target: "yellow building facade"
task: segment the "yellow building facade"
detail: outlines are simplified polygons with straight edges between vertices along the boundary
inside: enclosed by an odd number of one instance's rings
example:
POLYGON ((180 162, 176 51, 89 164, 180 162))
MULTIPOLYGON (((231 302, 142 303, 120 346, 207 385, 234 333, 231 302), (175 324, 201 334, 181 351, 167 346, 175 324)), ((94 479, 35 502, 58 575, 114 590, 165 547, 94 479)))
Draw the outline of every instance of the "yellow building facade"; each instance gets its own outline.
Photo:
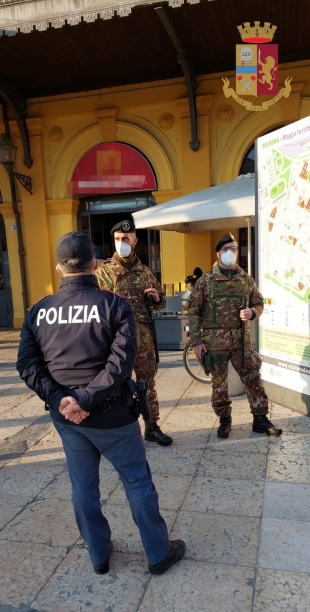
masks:
MULTIPOLYGON (((126 143, 141 152, 153 168, 158 187, 153 194, 157 205, 181 196, 235 179, 239 174, 243 159, 257 137, 272 130, 310 115, 310 79, 308 62, 302 61, 279 66, 279 85, 283 84, 287 77, 292 77, 290 96, 281 100, 263 112, 250 112, 232 98, 224 98, 222 74, 200 76, 197 80, 197 115, 199 148, 195 153, 190 149, 191 129, 189 108, 184 78, 168 80, 28 100, 28 115, 27 122, 33 166, 25 172, 20 134, 16 122, 10 118, 10 129, 13 140, 18 149, 16 171, 32 176, 32 195, 18 185, 18 204, 24 245, 28 307, 59 288, 59 277, 56 271, 55 249, 59 236, 78 227, 79 200, 69 195, 67 186, 78 163, 89 150, 102 143, 126 143)), ((215 243, 225 230, 184 234, 174 232, 160 232, 162 283, 184 287, 184 278, 198 265, 205 271, 213 264, 215 243)), ((11 282, 13 307, 13 327, 21 327, 24 317, 21 280, 15 217, 13 212, 8 177, 1 165, 0 170, 0 186, 2 197, 0 212, 4 220, 11 282)), ((232 73, 228 77, 233 82, 236 74, 232 73)))

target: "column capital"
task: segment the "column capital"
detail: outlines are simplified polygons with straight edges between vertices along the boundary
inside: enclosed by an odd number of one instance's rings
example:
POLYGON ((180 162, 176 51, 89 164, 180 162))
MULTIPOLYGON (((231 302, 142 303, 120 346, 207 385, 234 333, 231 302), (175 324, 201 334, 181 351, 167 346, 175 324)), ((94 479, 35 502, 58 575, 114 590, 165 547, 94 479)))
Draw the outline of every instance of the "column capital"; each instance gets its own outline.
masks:
MULTIPOLYGON (((200 116, 204 115, 208 115, 210 111, 213 99, 213 94, 205 94, 207 95, 196 96, 196 107, 197 115, 200 116)), ((179 99, 175 101, 175 106, 177 111, 179 112, 180 118, 190 118, 189 102, 187 97, 179 99)))
POLYGON ((183 196, 183 190, 160 190, 156 191, 153 191, 152 194, 155 198, 156 200, 156 204, 160 205, 161 204, 166 202, 180 197, 183 196))
POLYGON ((0 213, 3 217, 5 219, 14 219, 14 212, 11 203, 4 203, 0 204, 0 213))
POLYGON ((106 118, 115 117, 117 116, 118 109, 114 107, 110 108, 104 109, 99 109, 95 111, 95 114, 98 119, 102 119, 106 118))
POLYGON ((76 214, 78 209, 79 204, 79 200, 65 199, 61 199, 59 200, 47 200, 46 205, 49 216, 56 215, 72 214, 76 214))
MULTIPOLYGON (((27 118, 26 121, 27 126, 29 135, 29 137, 36 136, 42 136, 45 125, 44 119, 40 117, 34 117, 32 118, 27 118)), ((10 130, 12 134, 15 138, 20 138, 21 136, 19 128, 17 122, 14 120, 10 122, 10 130)))

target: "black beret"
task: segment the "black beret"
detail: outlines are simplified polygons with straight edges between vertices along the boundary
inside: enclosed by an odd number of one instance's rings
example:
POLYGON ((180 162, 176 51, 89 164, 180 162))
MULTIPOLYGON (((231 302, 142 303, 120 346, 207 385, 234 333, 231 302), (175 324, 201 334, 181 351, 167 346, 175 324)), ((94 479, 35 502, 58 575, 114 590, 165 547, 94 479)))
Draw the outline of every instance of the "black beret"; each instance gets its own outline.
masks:
POLYGON ((219 252, 223 246, 227 243, 229 243, 235 241, 235 240, 234 236, 230 233, 226 233, 226 234, 222 236, 222 237, 217 244, 214 251, 219 252))
POLYGON ((114 232, 124 233, 136 233, 136 230, 135 226, 133 222, 129 220, 123 220, 112 227, 111 232, 111 236, 112 234, 113 236, 114 232))
POLYGON ((77 268, 82 266, 91 261, 95 253, 95 249, 94 245, 86 234, 80 231, 73 231, 64 235, 60 238, 56 248, 56 253, 57 259, 60 264, 65 264, 77 268), (71 263, 70 260, 74 260, 74 264, 71 263))

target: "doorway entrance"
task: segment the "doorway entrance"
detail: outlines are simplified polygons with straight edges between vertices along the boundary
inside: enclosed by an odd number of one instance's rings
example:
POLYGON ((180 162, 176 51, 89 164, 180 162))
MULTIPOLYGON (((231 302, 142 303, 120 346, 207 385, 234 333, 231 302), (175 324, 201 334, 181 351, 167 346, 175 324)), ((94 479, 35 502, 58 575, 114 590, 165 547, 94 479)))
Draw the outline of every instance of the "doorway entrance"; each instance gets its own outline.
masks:
MULTIPOLYGON (((127 219, 133 221, 131 213, 155 205, 155 200, 152 195, 139 193, 138 195, 134 194, 119 194, 115 196, 104 196, 97 198, 86 198, 80 201, 78 212, 78 228, 89 236, 95 246, 95 255, 98 260, 103 260, 111 258, 115 250, 114 241, 110 233, 113 226, 120 221, 127 219)), ((138 242, 135 249, 137 255, 143 264, 149 267, 159 282, 161 282, 160 232, 156 230, 141 229, 137 231, 138 242)))
POLYGON ((13 310, 11 286, 7 244, 6 237, 4 220, 2 215, 0 213, 0 327, 13 327, 13 310))

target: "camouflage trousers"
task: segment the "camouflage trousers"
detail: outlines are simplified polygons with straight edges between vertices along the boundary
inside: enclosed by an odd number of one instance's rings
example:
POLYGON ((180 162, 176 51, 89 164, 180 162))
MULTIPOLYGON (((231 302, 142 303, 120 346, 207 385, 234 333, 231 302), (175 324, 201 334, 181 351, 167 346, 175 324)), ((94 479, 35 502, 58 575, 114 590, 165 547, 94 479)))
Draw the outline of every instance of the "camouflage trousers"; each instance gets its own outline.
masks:
POLYGON ((147 394, 151 415, 152 421, 157 421, 159 418, 159 405, 157 393, 155 387, 155 378, 158 368, 151 329, 149 325, 145 323, 137 323, 137 354, 134 366, 134 370, 138 380, 140 378, 147 382, 148 388, 147 394))
MULTIPOLYGON (((250 346, 245 347, 244 362, 244 368, 241 368, 241 359, 240 350, 220 351, 229 355, 231 363, 239 375, 247 394, 252 414, 268 414, 268 397, 262 385, 259 371, 262 361, 260 355, 250 346)), ((231 401, 228 396, 228 361, 224 362, 215 362, 212 372, 212 405, 215 412, 218 416, 229 416, 231 413, 231 401)))

